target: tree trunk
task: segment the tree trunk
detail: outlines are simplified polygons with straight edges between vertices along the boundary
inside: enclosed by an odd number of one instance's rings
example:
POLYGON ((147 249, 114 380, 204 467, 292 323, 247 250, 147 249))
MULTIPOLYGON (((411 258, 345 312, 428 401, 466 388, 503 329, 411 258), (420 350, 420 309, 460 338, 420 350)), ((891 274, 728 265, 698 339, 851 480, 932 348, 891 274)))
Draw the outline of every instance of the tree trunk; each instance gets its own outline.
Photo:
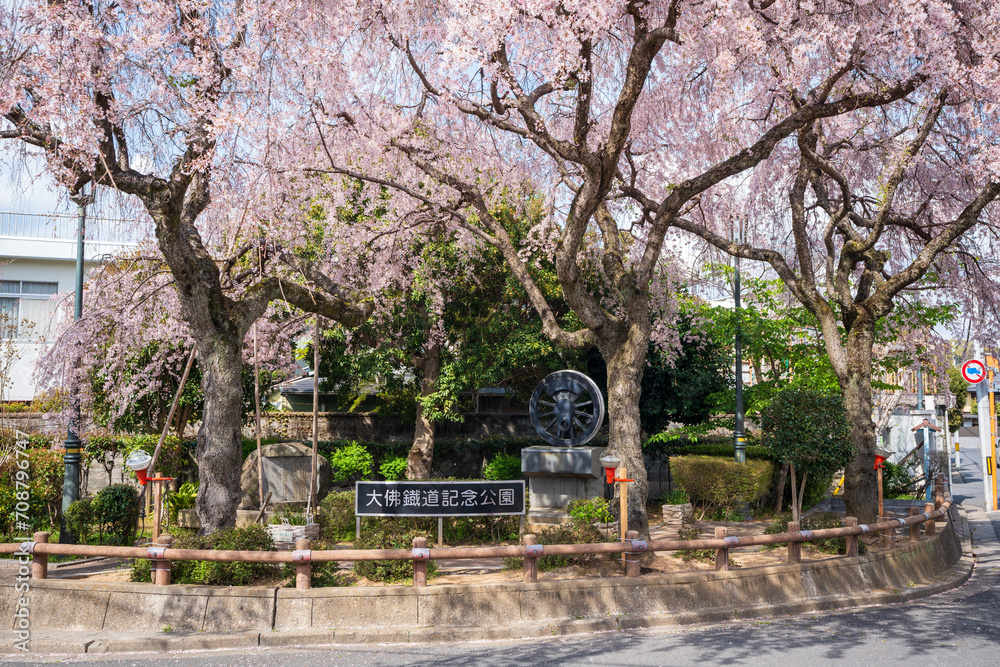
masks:
POLYGON ((789 468, 789 464, 786 461, 782 466, 779 476, 779 481, 777 487, 777 498, 775 506, 775 513, 781 513, 783 505, 784 492, 789 468))
POLYGON ((846 377, 841 380, 841 388, 851 430, 851 436, 854 446, 854 457, 845 472, 844 498, 847 515, 857 517, 860 523, 870 523, 876 521, 877 507, 877 485, 873 467, 875 462, 875 425, 872 419, 872 395, 871 376, 872 348, 874 340, 873 327, 855 324, 848 335, 846 347, 847 367, 846 377))
POLYGON ((800 483, 798 495, 798 508, 796 521, 801 520, 802 511, 802 507, 804 503, 804 492, 808 475, 808 471, 804 471, 800 483))
MULTIPOLYGON (((418 400, 414 440, 407 458, 407 478, 413 480, 429 479, 433 455, 435 423, 427 417, 422 404, 418 400)), ((421 398, 426 398, 435 392, 441 369, 440 343, 428 340, 426 350, 421 362, 422 369, 421 398)))
POLYGON ((796 471, 794 463, 790 463, 791 490, 792 498, 792 521, 797 522, 799 521, 799 503, 797 495, 796 471))
POLYGON ((218 335, 196 337, 197 341, 204 399, 203 417, 197 440, 197 457, 200 483, 196 505, 201 534, 207 534, 219 529, 235 527, 236 511, 241 496, 240 481, 242 466, 241 408, 243 395, 241 378, 242 362, 242 338, 218 335))
MULTIPOLYGON (((636 324, 634 319, 628 329, 627 334, 616 346, 613 341, 601 342, 599 346, 607 366, 607 373, 609 429, 609 448, 619 455, 630 479, 636 480, 628 485, 628 528, 639 532, 642 537, 648 537, 649 531, 646 503, 649 488, 642 449, 639 404, 642 378, 646 364, 650 326, 648 315, 636 324)), ((612 503, 614 514, 618 512, 618 503, 612 503)))

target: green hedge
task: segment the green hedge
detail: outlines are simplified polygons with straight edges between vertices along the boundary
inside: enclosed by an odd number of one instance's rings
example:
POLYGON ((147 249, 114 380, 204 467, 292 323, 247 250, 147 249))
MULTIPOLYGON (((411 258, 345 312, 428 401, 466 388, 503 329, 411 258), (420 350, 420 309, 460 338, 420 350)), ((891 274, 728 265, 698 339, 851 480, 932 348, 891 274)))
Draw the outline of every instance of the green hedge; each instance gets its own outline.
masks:
POLYGON ((744 464, 737 464, 733 459, 713 456, 690 455, 671 457, 670 462, 671 470, 679 485, 685 489, 693 502, 700 503, 704 506, 735 510, 744 502, 758 503, 768 496, 774 475, 774 467, 770 461, 749 460, 744 464))

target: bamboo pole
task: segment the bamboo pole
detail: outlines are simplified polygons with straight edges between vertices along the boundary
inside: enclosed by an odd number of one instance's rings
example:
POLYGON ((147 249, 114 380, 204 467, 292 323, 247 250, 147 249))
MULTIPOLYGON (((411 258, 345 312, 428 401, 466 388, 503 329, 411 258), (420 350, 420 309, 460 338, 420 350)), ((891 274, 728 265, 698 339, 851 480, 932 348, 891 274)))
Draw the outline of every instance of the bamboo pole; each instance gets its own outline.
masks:
POLYGON ((148 470, 154 470, 160 454, 163 445, 166 439, 182 394, 194 362, 196 351, 196 347, 192 347, 176 393, 166 420, 164 427, 152 456, 148 470))
POLYGON ((320 318, 318 314, 315 319, 314 338, 314 354, 313 369, 314 373, 313 388, 312 440, 312 447, 309 500, 307 507, 307 516, 310 511, 315 512, 318 491, 317 487, 318 451, 318 382, 320 362, 320 318))
POLYGON ((257 466, 260 512, 265 511, 264 485, 261 445, 261 422, 260 407, 259 374, 258 335, 258 324, 255 320, 253 330, 254 377, 255 413, 255 428, 257 456, 257 466))

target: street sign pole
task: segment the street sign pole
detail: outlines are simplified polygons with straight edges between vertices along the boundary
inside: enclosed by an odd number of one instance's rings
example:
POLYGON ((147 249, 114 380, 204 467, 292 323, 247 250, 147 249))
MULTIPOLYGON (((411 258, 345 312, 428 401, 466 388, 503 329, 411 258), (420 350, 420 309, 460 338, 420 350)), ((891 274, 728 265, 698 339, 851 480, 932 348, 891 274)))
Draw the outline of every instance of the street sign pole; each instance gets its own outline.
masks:
POLYGON ((979 430, 979 441, 980 439, 984 490, 987 512, 996 510, 995 497, 991 492, 993 488, 991 458, 990 453, 991 449, 989 420, 990 418, 988 381, 986 379, 975 385, 977 399, 979 430))
MULTIPOLYGON (((985 504, 987 512, 997 510, 993 478, 993 462, 992 453, 993 443, 991 439, 990 414, 990 398, 989 383, 985 372, 981 372, 981 381, 975 384, 978 413, 979 435, 985 504)), ((962 371, 967 380, 970 380, 969 369, 975 366, 977 370, 985 371, 985 365, 975 359, 967 362, 962 366, 962 371)), ((976 343, 976 357, 980 357, 981 347, 976 343)))

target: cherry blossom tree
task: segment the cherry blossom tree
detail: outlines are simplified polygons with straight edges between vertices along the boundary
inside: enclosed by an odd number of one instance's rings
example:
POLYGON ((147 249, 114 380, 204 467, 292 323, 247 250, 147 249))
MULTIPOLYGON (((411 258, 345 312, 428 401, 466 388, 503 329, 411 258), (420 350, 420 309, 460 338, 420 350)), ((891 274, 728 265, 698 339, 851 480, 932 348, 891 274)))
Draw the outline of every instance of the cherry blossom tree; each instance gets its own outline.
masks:
POLYGON ((269 94, 280 82, 274 36, 295 29, 288 21, 297 17, 286 2, 222 3, 182 0, 150 3, 65 0, 53 3, 15 0, 0 5, 0 137, 42 149, 52 175, 75 196, 88 182, 126 195, 154 222, 157 247, 176 287, 177 313, 198 350, 205 404, 197 451, 201 484, 197 506, 203 532, 234 525, 239 498, 241 373, 244 336, 273 300, 280 300, 352 326, 365 320, 371 306, 337 281, 331 267, 297 254, 278 242, 268 242, 259 215, 250 215, 248 203, 255 186, 268 183, 255 166, 267 152, 274 127, 282 125, 269 94))
MULTIPOLYGON (((611 443, 637 481, 632 484, 629 525, 647 531, 638 403, 649 339, 677 333, 654 329, 652 315, 658 304, 650 289, 673 242, 671 228, 696 228, 690 221, 711 191, 749 172, 825 119, 878 117, 879 110, 948 78, 971 34, 956 3, 818 0, 541 2, 533 0, 379 3, 327 0, 306 28, 310 56, 299 79, 301 142, 316 148, 312 170, 359 179, 393 192, 393 208, 403 219, 442 219, 498 248, 529 296, 549 339, 568 348, 598 347, 607 362, 611 443), (534 236, 553 256, 562 293, 583 324, 577 331, 559 326, 543 291, 526 269, 521 250, 491 214, 491 204, 501 191, 516 191, 526 183, 547 195, 551 212, 534 236)), ((988 4, 970 2, 980 12, 988 4)))
MULTIPOLYGON (((785 143, 742 184, 717 190, 674 224, 734 256, 768 263, 798 301, 815 316, 850 418, 855 455, 846 472, 845 497, 848 512, 865 521, 874 519, 877 489, 873 474, 876 425, 873 421, 873 349, 880 326, 903 299, 915 303, 912 313, 928 312, 919 304, 961 304, 965 315, 979 319, 982 334, 996 333, 997 271, 983 259, 995 254, 998 211, 994 203, 1000 191, 1000 155, 997 134, 997 110, 991 101, 998 68, 996 7, 986 3, 924 3, 916 8, 908 24, 923 23, 938 43, 900 63, 920 73, 920 84, 900 102, 835 118, 816 119, 795 130, 794 141, 785 143), (748 225, 745 237, 732 242, 725 232, 735 221, 748 225)), ((907 328, 918 333, 924 329, 918 317, 907 328)), ((911 336, 910 347, 921 341, 911 336)))

